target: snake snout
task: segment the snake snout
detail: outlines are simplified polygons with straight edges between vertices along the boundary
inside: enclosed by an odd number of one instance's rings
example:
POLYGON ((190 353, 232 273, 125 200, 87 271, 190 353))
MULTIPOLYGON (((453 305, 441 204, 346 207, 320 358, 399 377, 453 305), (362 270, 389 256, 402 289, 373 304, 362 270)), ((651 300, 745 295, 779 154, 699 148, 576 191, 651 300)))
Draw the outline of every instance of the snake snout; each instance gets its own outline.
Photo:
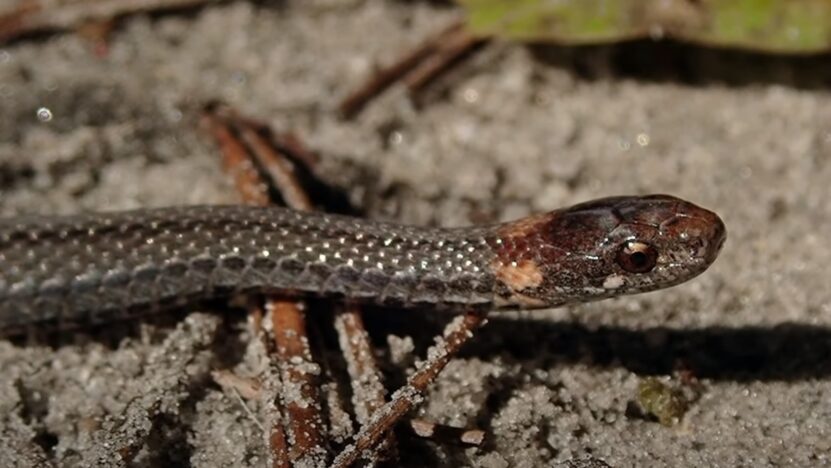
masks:
POLYGON ((698 255, 706 265, 711 264, 717 257, 726 239, 726 227, 723 221, 716 213, 688 202, 676 207, 676 217, 661 225, 661 230, 672 237, 699 246, 698 255))
POLYGON ((709 226, 708 232, 706 235, 708 242, 707 243, 709 247, 706 257, 707 263, 712 263, 720 252, 726 240, 727 234, 726 226, 719 216, 712 212, 701 209, 707 213, 707 217, 704 219, 704 223, 709 226))

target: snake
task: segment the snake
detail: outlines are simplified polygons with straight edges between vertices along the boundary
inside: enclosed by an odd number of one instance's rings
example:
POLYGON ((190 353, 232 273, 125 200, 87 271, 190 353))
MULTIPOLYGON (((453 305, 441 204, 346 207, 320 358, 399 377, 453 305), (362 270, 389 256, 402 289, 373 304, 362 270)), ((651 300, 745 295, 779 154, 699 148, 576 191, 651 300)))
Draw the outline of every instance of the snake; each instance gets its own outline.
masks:
POLYGON ((185 206, 59 216, 21 216, 0 219, 0 336, 11 336, 33 330, 100 325, 241 294, 274 294, 290 298, 323 297, 406 310, 436 309, 460 312, 474 310, 543 309, 666 288, 689 280, 706 270, 716 258, 726 238, 725 225, 716 213, 670 195, 608 197, 503 223, 453 228, 412 226, 347 216, 243 205, 185 206))

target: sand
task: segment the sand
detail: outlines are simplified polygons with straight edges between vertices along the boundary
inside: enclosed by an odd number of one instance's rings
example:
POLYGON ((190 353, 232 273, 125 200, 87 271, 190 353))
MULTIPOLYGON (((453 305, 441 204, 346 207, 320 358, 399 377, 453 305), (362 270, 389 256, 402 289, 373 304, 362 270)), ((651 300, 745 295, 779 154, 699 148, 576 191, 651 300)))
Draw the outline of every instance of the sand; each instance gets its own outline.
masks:
MULTIPOLYGON (((188 12, 128 18, 118 25, 103 55, 73 33, 49 35, 0 47, 0 214, 57 213, 235 201, 233 190, 219 168, 217 149, 197 123, 200 105, 217 98, 279 130, 295 130, 321 158, 320 175, 373 218, 445 226, 508 219, 605 195, 663 192, 686 198, 720 213, 729 229, 728 241, 717 263, 701 277, 671 290, 542 312, 498 314, 442 375, 416 415, 439 423, 484 428, 489 440, 475 449, 403 437, 400 456, 405 466, 533 467, 585 459, 602 460, 612 466, 831 466, 831 289, 828 285, 831 221, 831 94, 816 83, 828 83, 830 73, 820 60, 790 60, 707 51, 675 45, 542 50, 512 43, 493 42, 441 81, 418 107, 399 88, 384 95, 352 122, 335 117, 337 102, 374 70, 451 21, 459 11, 446 5, 421 2, 319 1, 223 3, 188 12), (692 376, 697 396, 678 425, 665 427, 637 410, 638 383, 653 375, 677 385, 692 376), (636 72, 626 57, 640 57, 636 72)), ((110 338, 80 333, 56 345, 0 342, 0 466, 119 464, 114 447, 137 446, 136 466, 264 466, 266 455, 256 402, 243 403, 210 379, 212 369, 230 369, 241 375, 256 376, 262 366, 242 322, 196 312, 176 324, 115 326, 110 338)), ((392 391, 418 356, 447 317, 375 314, 367 316, 392 391)))

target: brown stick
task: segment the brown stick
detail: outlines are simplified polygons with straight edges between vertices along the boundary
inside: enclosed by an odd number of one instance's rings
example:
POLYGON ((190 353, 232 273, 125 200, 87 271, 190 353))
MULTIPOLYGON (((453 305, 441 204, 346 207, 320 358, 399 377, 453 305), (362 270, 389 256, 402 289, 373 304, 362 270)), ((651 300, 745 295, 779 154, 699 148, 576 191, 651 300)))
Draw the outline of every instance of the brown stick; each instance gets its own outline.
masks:
MULTIPOLYGON (((423 393, 462 345, 471 337, 473 330, 484 322, 484 314, 469 313, 454 321, 445 329, 443 340, 428 352, 428 361, 408 380, 408 384, 397 392, 390 403, 384 405, 384 390, 363 323, 357 308, 349 306, 338 314, 336 321, 341 346, 344 351, 353 385, 354 403, 358 419, 363 425, 353 445, 343 451, 333 466, 348 466, 360 456, 367 456, 368 452, 379 453, 378 447, 392 446, 393 442, 390 429, 411 409, 421 401, 423 393)), ((266 168, 283 192, 292 195, 283 197, 296 209, 311 209, 311 204, 295 174, 293 163, 284 155, 274 149, 253 126, 242 123, 238 129, 262 166, 266 168)), ((285 350, 286 355, 309 366, 313 366, 307 340, 289 343, 283 340, 304 336, 305 326, 302 314, 292 303, 271 302, 267 307, 271 308, 274 328, 278 342, 278 356, 285 350)), ((308 391, 316 388, 298 380, 305 375, 300 368, 283 373, 283 380, 289 394, 302 395, 303 404, 310 408, 315 406, 308 391)), ((298 428, 315 429, 315 423, 304 414, 295 412, 289 401, 284 403, 289 414, 291 433, 295 438, 298 428)), ((309 437, 293 440, 295 450, 301 450, 309 444, 313 447, 323 447, 309 437)), ((324 457, 322 449, 309 452, 313 461, 321 461, 324 457)), ((468 434, 470 440, 475 440, 478 434, 474 431, 468 434)))
MULTIPOLYGON (((262 378, 266 384, 258 387, 262 390, 258 396, 262 406, 262 412, 265 417, 265 427, 263 431, 269 450, 268 458, 271 468, 291 468, 292 464, 291 454, 291 448, 287 440, 285 427, 287 410, 282 406, 283 402, 276 396, 283 392, 284 387, 282 375, 282 367, 272 359, 262 374, 262 378)), ((255 323, 253 327, 257 337, 270 358, 272 348, 268 332, 259 324, 255 323)), ((262 321, 264 313, 261 307, 258 305, 249 307, 249 311, 253 310, 257 320, 262 321)))
POLYGON ((203 123, 218 142, 223 158, 224 171, 232 177, 237 191, 243 202, 250 205, 264 206, 270 203, 267 187, 262 181, 251 161, 245 148, 226 125, 213 110, 207 110, 203 116, 203 123))
POLYGON ((352 378, 353 398, 357 421, 362 424, 366 423, 371 415, 384 404, 386 394, 371 345, 358 306, 350 305, 340 309, 335 318, 335 327, 338 332, 339 343, 345 354, 348 372, 352 378))
MULTIPOLYGON (((254 156, 265 171, 290 207, 300 210, 313 210, 313 204, 297 177, 294 164, 289 157, 276 149, 265 137, 260 124, 241 118, 227 107, 217 107, 208 117, 206 121, 224 150, 226 169, 234 175, 234 179, 247 202, 257 204, 267 203, 267 190, 250 158, 254 156), (248 153, 245 148, 232 134, 229 128, 220 120, 227 121, 242 138, 253 154, 248 153)), ((357 307, 348 307, 336 313, 336 325, 353 387, 353 402, 359 423, 364 424, 372 412, 384 404, 386 394, 370 342, 357 307)), ((295 137, 291 136, 279 140, 279 146, 293 152, 293 159, 307 165, 313 164, 317 158, 295 137)), ((378 452, 389 453, 396 444, 391 433, 378 452)), ((278 303, 271 301, 267 306, 276 307, 278 303)), ((289 418, 293 420, 290 407, 289 418)), ((303 318, 294 316, 295 321, 303 318)))
POLYGON ((277 424, 272 424, 268 439, 269 446, 271 451, 271 468, 291 468, 292 464, 289 456, 290 450, 288 443, 286 439, 284 431, 278 420, 277 424))
POLYGON ((366 453, 378 444, 389 430, 407 413, 422 401, 424 392, 450 360, 473 335, 474 330, 485 323, 486 313, 471 312, 456 318, 447 325, 439 342, 428 350, 427 355, 428 360, 422 364, 414 374, 408 378, 407 384, 393 394, 391 401, 375 412, 368 423, 363 426, 356 437, 354 443, 345 448, 335 459, 332 468, 346 468, 355 463, 359 457, 366 453))
MULTIPOLYGON (((372 415, 384 405, 387 394, 368 334, 363 323, 360 308, 354 305, 346 305, 337 311, 335 317, 335 328, 338 334, 339 343, 344 355, 352 387, 352 401, 358 423, 362 426, 368 423, 372 415)), ((389 432, 386 438, 380 442, 375 452, 385 459, 395 458, 396 442, 394 432, 389 432)))
POLYGON ((484 40, 473 35, 464 29, 460 29, 447 36, 439 45, 435 52, 404 77, 403 82, 411 94, 417 94, 443 72, 472 50, 483 44, 484 40))
MULTIPOLYGON (((405 422, 401 425, 407 428, 414 436, 435 441, 439 443, 452 443, 473 446, 478 446, 482 444, 486 435, 483 430, 472 428, 461 428, 440 424, 422 419, 416 418, 405 422)), ((249 400, 259 400, 263 392, 263 386, 258 379, 242 377, 226 370, 218 370, 211 372, 212 379, 225 390, 234 392, 244 399, 249 400)))
MULTIPOLYGON (((290 466, 292 460, 307 462, 309 466, 322 466, 326 464, 327 454, 323 432, 324 427, 319 406, 319 395, 317 391, 317 375, 309 370, 316 367, 311 355, 302 312, 295 303, 282 301, 276 298, 266 298, 265 309, 272 312, 273 332, 276 345, 279 371, 282 384, 280 390, 284 397, 288 391, 292 398, 279 404, 273 400, 278 410, 284 407, 288 420, 287 426, 289 431, 288 442, 279 418, 271 424, 268 440, 271 451, 272 464, 274 468, 290 466), (291 444, 291 454, 286 448, 291 444)), ((220 144, 226 169, 233 177, 240 196, 246 203, 263 206, 270 204, 267 189, 244 147, 223 120, 229 112, 226 108, 215 108, 206 113, 205 122, 220 144)))
POLYGON ((293 163, 275 150, 260 134, 250 127, 244 127, 240 129, 241 138, 249 145, 273 183, 278 189, 287 205, 295 210, 310 211, 314 209, 310 198, 296 177, 293 163))
POLYGON ((455 22, 437 34, 431 37, 392 64, 379 70, 362 86, 343 99, 339 106, 339 113, 344 118, 351 118, 359 112, 367 102, 375 97, 408 73, 427 57, 434 53, 444 39, 463 27, 464 22, 460 20, 455 22))
POLYGON ((279 144, 298 161, 311 171, 318 162, 318 156, 307 148, 301 139, 294 132, 286 132, 279 135, 279 144))
MULTIPOLYGON (((359 308, 355 306, 348 306, 336 312, 335 327, 338 332, 340 345, 347 363, 347 369, 353 389, 353 404, 358 422, 363 425, 375 410, 384 404, 386 395, 382 382, 382 377, 375 360, 368 334, 365 329, 359 308)), ((261 133, 247 127, 240 131, 244 139, 253 149, 260 163, 267 171, 290 207, 301 210, 313 210, 312 203, 296 176, 294 165, 287 157, 274 149, 263 137, 261 133)), ((290 148, 302 148, 304 154, 295 156, 304 161, 311 161, 310 153, 295 138, 283 147, 290 148)), ((378 449, 378 452, 388 454, 395 446, 394 436, 391 434, 378 449)))
MULTIPOLYGON (((228 371, 215 371, 210 374, 215 382, 225 389, 232 389, 240 398, 262 400, 263 412, 268 429, 262 428, 269 450, 270 468, 292 468, 290 447, 286 439, 285 430, 283 426, 285 410, 282 406, 282 401, 274 396, 280 394, 283 390, 280 366, 271 364, 267 367, 259 379, 240 377, 228 371)), ((264 313, 259 303, 249 298, 247 309, 252 323, 251 327, 255 335, 261 342, 264 350, 272 349, 271 342, 268 335, 262 326, 262 320, 264 313)))
POLYGON ((282 386, 281 393, 282 405, 286 410, 289 417, 289 442, 292 449, 291 459, 299 466, 325 466, 328 456, 325 439, 323 435, 325 428, 321 417, 320 398, 316 380, 321 368, 313 361, 306 333, 305 317, 298 304, 285 301, 267 300, 265 309, 270 313, 272 321, 272 331, 276 345, 276 356, 280 366, 282 386))
POLYGON ((0 43, 27 34, 36 32, 72 29, 87 23, 109 21, 121 16, 141 12, 188 8, 206 3, 210 0, 86 0, 82 1, 64 0, 55 1, 37 0, 18 1, 16 8, 10 11, 0 12, 0 43))

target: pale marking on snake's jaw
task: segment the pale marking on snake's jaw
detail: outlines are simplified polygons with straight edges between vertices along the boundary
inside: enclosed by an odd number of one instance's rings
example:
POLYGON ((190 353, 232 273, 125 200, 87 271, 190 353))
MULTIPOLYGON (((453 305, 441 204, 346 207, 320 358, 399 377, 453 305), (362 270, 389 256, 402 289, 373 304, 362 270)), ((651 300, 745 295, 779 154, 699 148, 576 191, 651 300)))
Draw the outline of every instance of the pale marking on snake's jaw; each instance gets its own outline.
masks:
POLYGON ((608 289, 617 289, 625 284, 625 279, 622 275, 616 274, 611 274, 605 278, 603 284, 603 288, 608 289))

